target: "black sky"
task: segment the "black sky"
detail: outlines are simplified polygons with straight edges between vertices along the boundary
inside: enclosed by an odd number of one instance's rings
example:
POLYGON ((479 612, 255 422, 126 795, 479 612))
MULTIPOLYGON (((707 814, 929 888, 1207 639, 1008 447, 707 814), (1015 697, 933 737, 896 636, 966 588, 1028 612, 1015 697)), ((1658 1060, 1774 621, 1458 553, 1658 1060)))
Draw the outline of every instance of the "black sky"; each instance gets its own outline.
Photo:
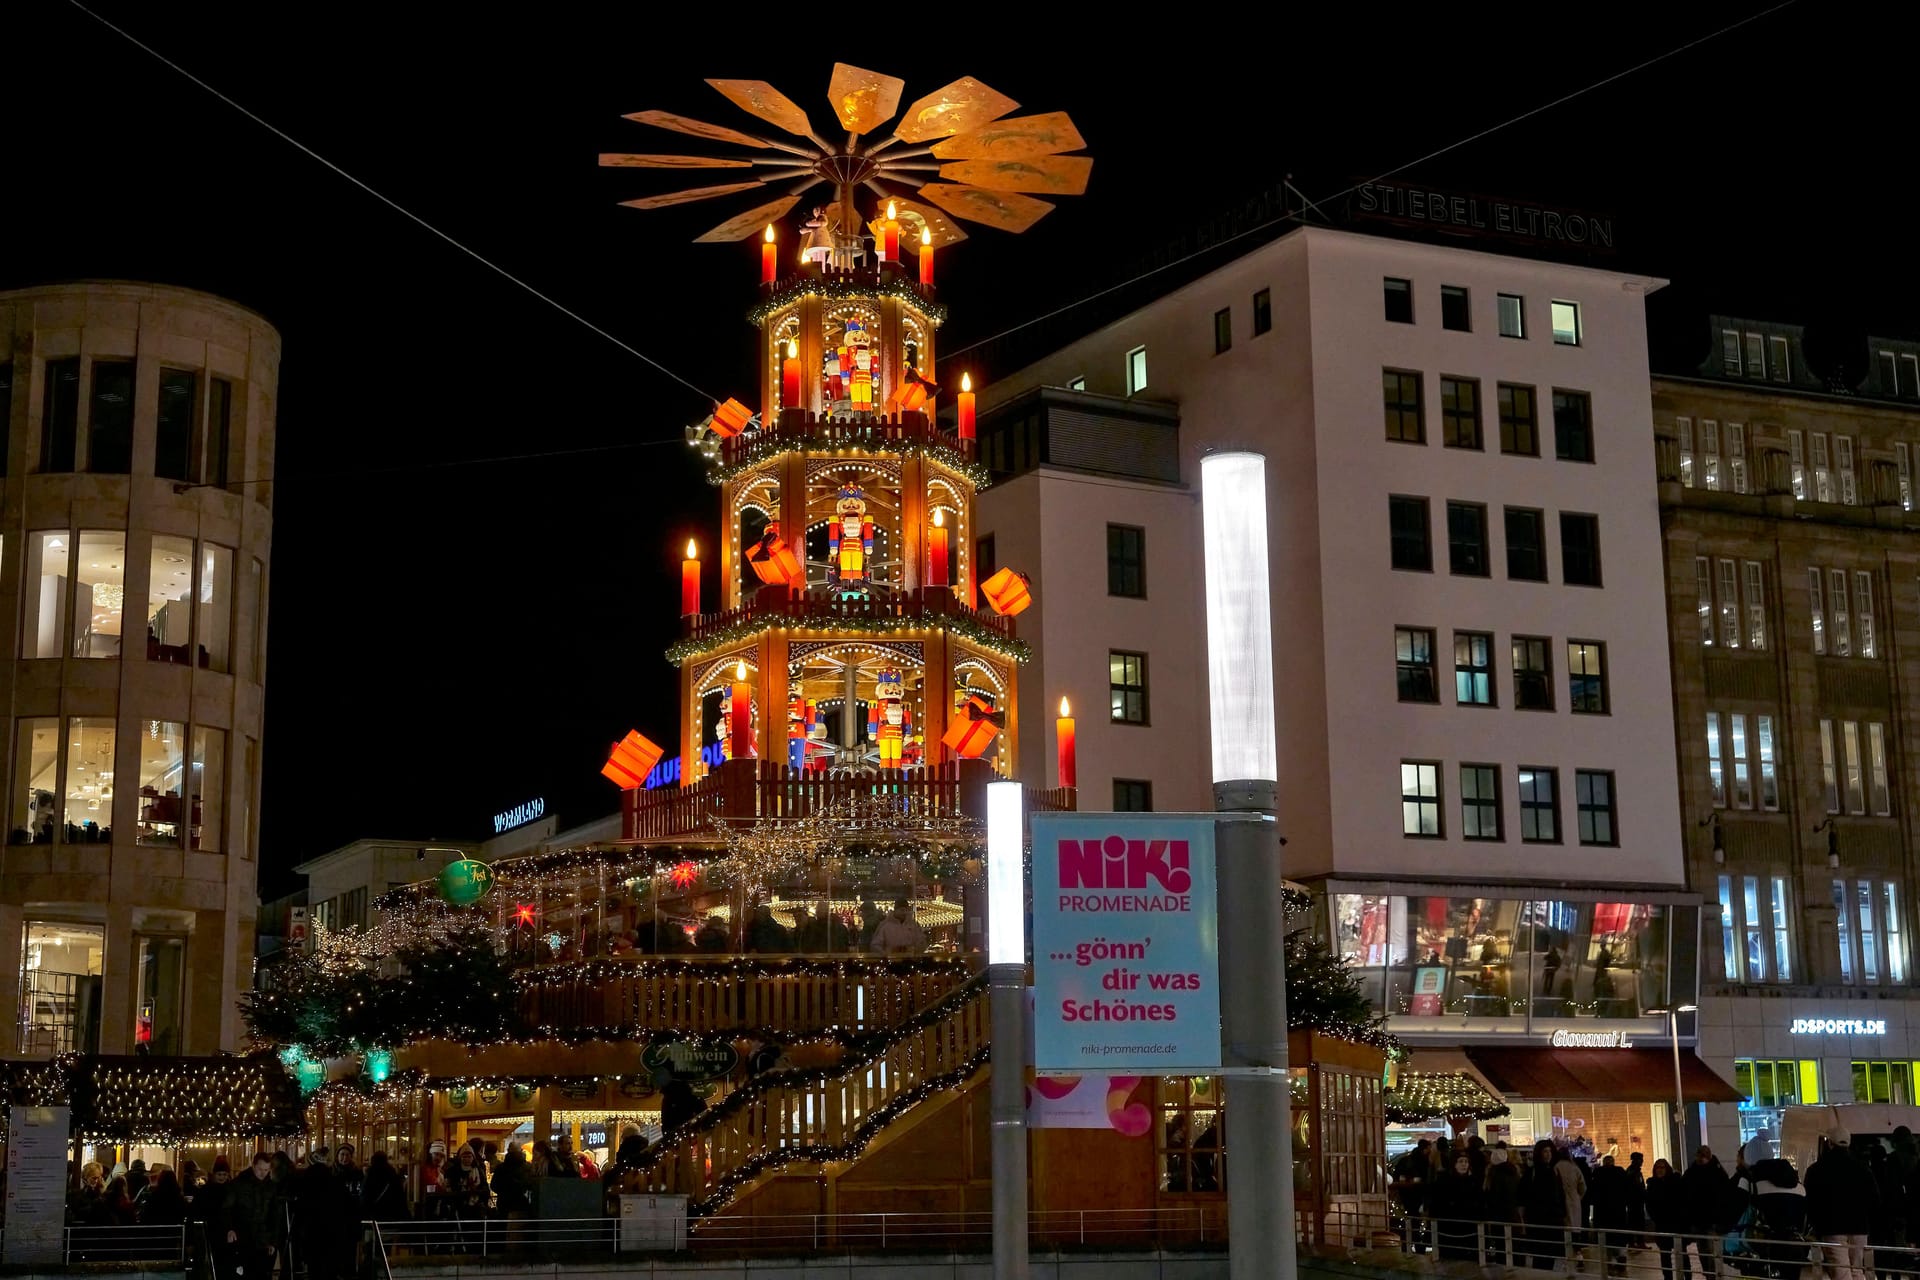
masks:
MULTIPOLYGON (((59 0, 16 0, 3 23, 0 286, 79 277, 148 279, 210 290, 262 311, 283 333, 263 820, 265 875, 360 835, 454 838, 482 834, 489 814, 539 794, 570 823, 612 810, 617 797, 596 772, 608 744, 631 726, 671 742, 677 547, 711 528, 715 497, 678 435, 703 401, 434 238, 59 0), (607 451, 451 467, 464 459, 604 446, 607 451)), ((1116 6, 1031 24, 1015 6, 944 7, 937 20, 868 7, 471 6, 101 3, 97 10, 397 201, 719 396, 751 393, 754 248, 687 244, 746 200, 640 214, 615 202, 687 182, 595 167, 599 150, 700 150, 698 143, 622 121, 621 114, 654 106, 736 126, 747 123, 701 77, 768 78, 824 121, 829 66, 841 59, 908 78, 908 98, 970 73, 1037 110, 1070 110, 1096 158, 1092 187, 1018 239, 983 230, 941 258, 949 351, 1117 280, 1123 268, 1288 172, 1314 197, 1393 168, 1757 11, 1764 5, 1561 6, 1462 22, 1460 5, 1164 12, 1131 20, 1116 6)), ((1816 358, 1858 366, 1865 331, 1920 335, 1905 191, 1914 162, 1908 95, 1917 22, 1877 5, 1801 3, 1409 171, 1425 183, 1613 213, 1624 266, 1674 280, 1650 305, 1658 364, 1698 362, 1709 309, 1810 323, 1816 358)))

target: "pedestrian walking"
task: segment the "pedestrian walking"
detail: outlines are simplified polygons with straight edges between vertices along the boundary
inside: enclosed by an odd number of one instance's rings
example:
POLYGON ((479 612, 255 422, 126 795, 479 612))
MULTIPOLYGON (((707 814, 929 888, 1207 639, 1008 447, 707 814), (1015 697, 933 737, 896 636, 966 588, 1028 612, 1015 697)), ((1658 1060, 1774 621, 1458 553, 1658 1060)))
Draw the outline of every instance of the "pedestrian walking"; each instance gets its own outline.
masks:
POLYGON ((1805 1176, 1805 1190, 1812 1230, 1820 1241, 1827 1280, 1870 1280, 1867 1267, 1867 1249, 1874 1214, 1878 1211, 1879 1191, 1870 1168, 1851 1151, 1851 1134, 1838 1125, 1826 1134, 1825 1148, 1805 1176))

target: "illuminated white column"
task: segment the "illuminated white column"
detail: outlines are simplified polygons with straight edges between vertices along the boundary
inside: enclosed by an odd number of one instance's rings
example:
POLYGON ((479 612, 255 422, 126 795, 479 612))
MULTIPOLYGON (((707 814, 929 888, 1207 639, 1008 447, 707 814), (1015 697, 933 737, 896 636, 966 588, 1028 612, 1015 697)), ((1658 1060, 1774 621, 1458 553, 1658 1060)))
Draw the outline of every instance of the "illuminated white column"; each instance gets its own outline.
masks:
POLYGON ((1273 684, 1265 461, 1260 453, 1228 452, 1206 456, 1201 464, 1212 766, 1217 822, 1218 891, 1223 1063, 1228 1070, 1225 1147, 1228 1159, 1230 1276, 1235 1280, 1294 1280, 1296 1265, 1284 970, 1285 923, 1279 834, 1276 823, 1277 749, 1273 684))
POLYGON ((987 784, 988 947, 992 1049, 990 1097, 994 1280, 1027 1280, 1029 1273, 1028 1224, 1028 1149, 1025 1108, 1026 887, 1024 869, 1023 787, 1019 782, 1001 781, 987 784))

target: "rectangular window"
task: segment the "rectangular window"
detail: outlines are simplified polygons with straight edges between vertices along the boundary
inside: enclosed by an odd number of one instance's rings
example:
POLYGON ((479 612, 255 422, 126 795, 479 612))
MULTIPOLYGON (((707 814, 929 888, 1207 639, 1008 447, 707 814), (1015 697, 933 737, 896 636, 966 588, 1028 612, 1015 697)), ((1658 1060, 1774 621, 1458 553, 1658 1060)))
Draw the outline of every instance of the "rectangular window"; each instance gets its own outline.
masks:
POLYGON ((1744 576, 1745 606, 1747 622, 1747 645, 1752 651, 1763 651, 1767 646, 1764 585, 1762 565, 1756 561, 1744 561, 1743 566, 1744 576))
POLYGON ((194 729, 188 815, 190 848, 207 852, 219 852, 222 847, 226 770, 225 758, 227 737, 226 731, 196 725, 194 729))
POLYGON ((1438 785, 1439 762, 1427 761, 1401 761, 1403 822, 1403 835, 1412 838, 1437 838, 1441 837, 1440 807, 1441 801, 1438 785))
POLYGON ((1499 333, 1503 336, 1513 338, 1525 338, 1524 313, 1524 302, 1521 296, 1502 293, 1496 295, 1499 333))
POLYGON ((22 593, 28 602, 23 627, 22 656, 26 658, 57 658, 65 656, 64 642, 67 592, 70 578, 70 534, 64 530, 29 532, 22 593))
POLYGON ((1433 650, 1434 632, 1430 629, 1401 627, 1395 629, 1396 662, 1398 698, 1401 702, 1437 703, 1439 699, 1433 650))
POLYGON ((1110 718, 1112 722, 1142 725, 1148 724, 1147 658, 1145 654, 1119 651, 1110 651, 1110 718))
POLYGON ((1618 844, 1615 811, 1614 775, 1611 771, 1576 770, 1576 800, 1579 843, 1586 845, 1613 846, 1618 844))
POLYGON ((1842 743, 1847 812, 1854 814, 1865 814, 1865 791, 1858 721, 1842 721, 1842 743))
POLYGON ((1223 308, 1214 313, 1214 336, 1215 354, 1225 353, 1232 348, 1232 321, 1230 308, 1223 308))
POLYGON ((1383 282, 1384 316, 1389 322, 1410 324, 1414 322, 1411 282, 1405 279, 1386 277, 1383 282))
POLYGON ((1718 878, 1719 898, 1723 945, 1723 975, 1726 980, 1736 982, 1742 980, 1739 960, 1738 933, 1735 918, 1735 904, 1731 876, 1721 874, 1718 878))
POLYGON ((175 535, 156 534, 151 538, 145 648, 147 660, 192 665, 191 623, 194 544, 191 539, 175 535))
POLYGON ((116 724, 112 717, 76 717, 69 719, 62 842, 68 844, 91 844, 111 842, 115 777, 116 724))
POLYGON ((1114 812, 1152 812, 1152 783, 1148 780, 1115 778, 1112 783, 1113 807, 1114 812))
POLYGON ((998 570, 995 535, 991 533, 975 541, 974 581, 979 582, 985 580, 998 570))
POLYGON ((1566 585, 1602 586, 1599 516, 1563 512, 1559 515, 1561 539, 1562 579, 1566 585))
POLYGON ((1422 392, 1422 376, 1415 372, 1384 369, 1383 374, 1383 402, 1387 440, 1419 444, 1425 443, 1422 392))
POLYGON ((1854 571, 1853 613, 1852 618, 1858 656, 1872 658, 1877 656, 1877 649, 1874 620, 1872 577, 1867 571, 1854 571))
POLYGON ((81 530, 78 535, 72 580, 72 607, 73 615, 71 656, 79 658, 112 658, 120 656, 122 639, 125 572, 125 533, 118 530, 81 530))
POLYGON ((1550 711, 1554 709, 1548 638, 1542 637, 1514 636, 1511 645, 1515 698, 1516 709, 1550 711))
POLYGON ((1763 925, 1760 903, 1759 876, 1745 876, 1743 880, 1743 923, 1742 936, 1748 976, 1754 981, 1765 981, 1767 969, 1763 925))
POLYGON ((1816 432, 1809 435, 1810 453, 1813 475, 1813 498, 1821 502, 1834 502, 1833 482, 1828 457, 1828 437, 1826 433, 1816 432))
POLYGON ((1707 746, 1711 800, 1714 808, 1724 808, 1727 802, 1726 782, 1721 749, 1720 718, 1716 712, 1708 712, 1707 717, 1707 746))
POLYGON ((1805 500, 1809 496, 1806 481, 1806 464, 1803 431, 1791 429, 1788 433, 1789 447, 1791 488, 1795 500, 1805 500))
POLYGON ((243 750, 239 761, 240 769, 238 783, 236 787, 237 819, 235 827, 235 838, 240 844, 240 852, 243 859, 252 860, 257 846, 257 832, 253 824, 254 812, 252 801, 258 782, 258 743, 252 736, 243 736, 243 750))
POLYGON ((207 484, 224 489, 229 483, 231 460, 231 422, 233 398, 233 384, 228 380, 215 377, 210 382, 204 464, 199 469, 207 484))
POLYGON ((1765 351, 1764 334, 1748 332, 1743 335, 1745 343, 1746 371, 1747 376, 1758 379, 1765 377, 1765 351))
POLYGON ((252 603, 254 626, 252 641, 252 677, 255 683, 264 683, 265 642, 267 619, 267 600, 265 593, 263 562, 255 556, 250 562, 250 590, 249 597, 252 603))
POLYGON ((1694 447, 1693 420, 1688 417, 1678 417, 1676 421, 1679 462, 1679 479, 1683 487, 1690 488, 1694 486, 1694 447))
POLYGON ((1696 584, 1701 643, 1705 646, 1713 646, 1717 640, 1714 618, 1714 594, 1711 562, 1706 556, 1696 557, 1696 584))
POLYGON ((1785 877, 1773 877, 1770 907, 1772 928, 1774 968, 1778 980, 1783 983, 1792 981, 1793 968, 1790 957, 1789 938, 1789 902, 1787 892, 1787 881, 1785 877))
POLYGON ((1544 538, 1544 513, 1540 510, 1507 507, 1504 511, 1504 525, 1508 577, 1513 580, 1544 582, 1548 580, 1548 569, 1544 538))
POLYGON ((1555 430, 1556 457, 1560 460, 1592 463, 1595 459, 1590 396, 1588 392, 1554 389, 1552 399, 1555 430))
POLYGON ((193 441, 198 409, 198 378, 195 372, 163 368, 160 372, 154 473, 157 477, 184 482, 192 480, 189 470, 193 455, 193 441))
POLYGON ((1899 910, 1897 884, 1891 880, 1882 883, 1884 915, 1884 932, 1886 937, 1889 981, 1893 983, 1904 983, 1906 979, 1907 953, 1899 910))
POLYGON ((1890 798, 1885 736, 1885 726, 1879 722, 1869 722, 1867 726, 1870 799, 1873 813, 1879 816, 1890 816, 1890 798))
POLYGON ((1770 355, 1770 373, 1773 381, 1783 383, 1790 381, 1790 363, 1788 338, 1775 336, 1769 339, 1770 355))
POLYGON ((166 1055, 179 1054, 181 1049, 186 938, 176 935, 152 935, 144 933, 136 936, 136 998, 132 1039, 137 1051, 166 1055))
POLYGON ((1471 330, 1470 311, 1470 295, 1467 287, 1443 285, 1441 291, 1443 329, 1465 332, 1471 330))
POLYGON ((1835 435, 1834 440, 1839 500, 1845 505, 1857 505, 1859 500, 1854 464, 1853 439, 1846 435, 1835 435))
POLYGON ((1539 453, 1538 431, 1535 388, 1529 385, 1500 383, 1497 388, 1501 444, 1501 451, 1506 454, 1537 457, 1539 453))
POLYGON ((1721 332, 1721 350, 1724 374, 1739 377, 1742 372, 1741 343, 1738 331, 1724 328, 1721 332))
POLYGON ((1829 814, 1840 813, 1837 765, 1833 724, 1830 719, 1822 719, 1819 724, 1825 811, 1829 814))
POLYGON ((1127 393, 1130 397, 1145 390, 1147 386, 1147 369, 1146 348, 1142 346, 1131 349, 1125 356, 1125 368, 1127 393))
POLYGON ((1718 491, 1721 487, 1720 452, 1720 441, 1718 424, 1713 420, 1703 419, 1700 424, 1700 444, 1703 487, 1710 491, 1718 491))
POLYGON ((1605 663, 1605 646, 1603 642, 1570 639, 1567 644, 1569 683, 1570 711, 1579 714, 1605 714, 1609 711, 1605 663))
POLYGON ((1809 569, 1809 597, 1813 650, 1815 654, 1825 654, 1828 649, 1823 602, 1823 575, 1818 567, 1809 569))
POLYGON ((1880 932, 1876 918, 1876 905, 1872 881, 1861 880, 1855 886, 1856 899, 1855 904, 1859 917, 1860 968, 1862 980, 1868 983, 1878 983, 1881 971, 1880 932))
POLYGON ((1497 766, 1489 764, 1463 764, 1460 769, 1462 824, 1462 839, 1470 841, 1502 841, 1500 802, 1497 766))
POLYGON ((1911 449, 1909 443, 1897 442, 1894 446, 1897 471, 1899 499, 1904 510, 1913 510, 1913 486, 1911 449))
POLYGON ((1495 695, 1491 674, 1491 651, 1494 637, 1489 633, 1454 632, 1457 704, 1465 706, 1495 706, 1495 695))
POLYGON ((1449 543, 1450 573, 1463 576, 1489 576, 1487 546, 1486 509, 1483 505, 1450 501, 1447 505, 1449 543))
POLYGON ((1728 484, 1731 491, 1740 494, 1748 493, 1748 483, 1745 450, 1745 430, 1741 423, 1728 423, 1726 438, 1728 461, 1728 484))
POLYGON ((1583 340, 1579 303, 1555 300, 1551 304, 1551 322, 1553 339, 1556 344, 1578 346, 1583 340))
POLYGON ((1424 497, 1389 496, 1392 567, 1399 570, 1432 571, 1429 505, 1424 497))
POLYGON ((69 1053, 95 1053, 99 1048, 103 986, 104 927, 55 921, 28 920, 25 924, 21 959, 19 1021, 21 1054, 28 1057, 46 1058, 69 1053))
POLYGON ((1756 728, 1760 785, 1761 808, 1771 811, 1779 809, 1779 799, 1774 732, 1774 716, 1759 714, 1756 718, 1756 728))
POLYGON ((1479 384, 1477 380, 1442 376, 1441 381, 1443 420, 1443 446, 1455 448, 1478 450, 1483 448, 1479 399, 1479 384))
POLYGON ((231 671, 231 632, 233 609, 232 579, 233 581, 234 549, 209 542, 201 543, 197 617, 197 663, 200 668, 217 672, 231 671))
POLYGON ((1842 657, 1852 656, 1852 634, 1848 607, 1849 591, 1848 576, 1844 570, 1834 569, 1828 572, 1828 596, 1829 648, 1832 655, 1842 657))
POLYGON ((1742 636, 1742 620, 1740 615, 1738 591, 1738 567, 1735 561, 1721 558, 1717 563, 1719 578, 1719 612, 1722 645, 1730 649, 1740 648, 1742 636))
POLYGON ((1532 843, 1558 843, 1560 839, 1557 806, 1557 770, 1522 765, 1517 772, 1517 783, 1519 791, 1522 841, 1532 843))
POLYGON ((47 361, 45 368, 46 384, 44 390, 39 463, 39 470, 44 473, 72 472, 75 468, 80 390, 80 359, 74 357, 47 361))
POLYGON ((94 361, 92 368, 91 399, 88 434, 87 469, 92 473, 125 474, 131 471, 135 368, 134 361, 94 361))
POLYGON ((1111 597, 1145 598, 1144 528, 1109 523, 1107 530, 1108 592, 1111 597))
POLYGON ((151 720, 139 722, 139 805, 136 843, 143 845, 177 846, 181 843, 182 829, 188 818, 183 797, 186 793, 186 745, 185 726, 177 722, 151 720))
POLYGON ((1729 715, 1729 752, 1732 768, 1732 803, 1735 808, 1752 808, 1753 801, 1751 771, 1748 755, 1747 726, 1747 716, 1743 713, 1736 712, 1729 715))
POLYGON ((1271 294, 1269 289, 1261 289, 1254 294, 1252 300, 1252 331, 1254 336, 1259 336, 1268 332, 1271 328, 1271 294))
POLYGON ((15 741, 11 844, 52 844, 55 832, 55 799, 57 792, 58 720, 54 717, 23 717, 15 720, 15 741))
POLYGON ((1162 1077, 1157 1087, 1158 1114, 1152 1126, 1155 1145, 1153 1156, 1158 1174, 1158 1191, 1176 1193, 1218 1193, 1224 1184, 1225 1140, 1220 1081, 1212 1077, 1162 1077))

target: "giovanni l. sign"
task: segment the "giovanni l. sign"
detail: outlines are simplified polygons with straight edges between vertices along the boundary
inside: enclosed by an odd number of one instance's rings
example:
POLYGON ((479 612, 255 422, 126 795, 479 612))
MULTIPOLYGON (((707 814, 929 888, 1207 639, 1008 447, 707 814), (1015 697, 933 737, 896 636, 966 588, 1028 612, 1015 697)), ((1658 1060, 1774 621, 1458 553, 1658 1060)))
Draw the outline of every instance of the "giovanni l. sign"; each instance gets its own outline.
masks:
POLYGON ((1629 1033, 1620 1031, 1579 1031, 1557 1030, 1552 1033, 1550 1043, 1553 1048, 1620 1049, 1630 1048, 1634 1045, 1629 1033))
POLYGON ((1035 976, 1035 1068, 1043 1072, 1207 1074, 1220 1068, 1219 970, 1213 815, 1032 814, 1033 952, 1035 976))

